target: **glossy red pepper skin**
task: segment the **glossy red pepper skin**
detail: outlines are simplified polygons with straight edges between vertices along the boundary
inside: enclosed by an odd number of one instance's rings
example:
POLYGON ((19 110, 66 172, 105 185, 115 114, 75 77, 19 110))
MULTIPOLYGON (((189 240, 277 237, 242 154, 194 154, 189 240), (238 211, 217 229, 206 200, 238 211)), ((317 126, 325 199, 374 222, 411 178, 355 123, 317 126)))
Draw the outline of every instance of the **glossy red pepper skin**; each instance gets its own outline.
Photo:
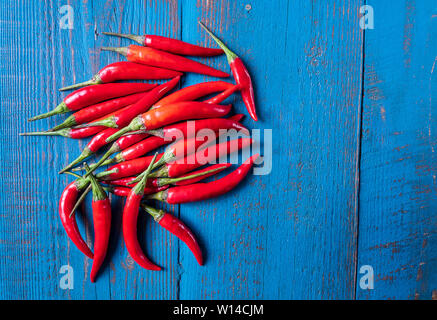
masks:
POLYGON ((103 34, 127 38, 137 42, 141 45, 164 51, 180 55, 201 56, 206 57, 210 56, 214 56, 223 54, 223 50, 219 49, 203 47, 195 45, 179 40, 161 36, 155 35, 147 35, 141 36, 128 34, 124 34, 108 32, 103 32, 103 34))
POLYGON ((81 252, 91 259, 93 259, 93 254, 83 239, 81 235, 76 221, 75 214, 72 210, 78 197, 79 192, 85 188, 87 184, 84 184, 77 181, 74 181, 67 186, 64 190, 61 196, 59 203, 59 213, 61 220, 63 226, 68 236, 71 240, 81 252))
POLYGON ((157 210, 154 208, 143 204, 142 208, 151 215, 152 215, 155 221, 159 223, 160 226, 167 230, 174 235, 179 239, 185 243, 191 251, 195 257, 199 265, 203 265, 203 256, 199 245, 192 231, 180 220, 174 216, 162 210, 157 210))
POLYGON ((228 141, 216 144, 202 149, 193 154, 189 155, 182 161, 175 162, 166 164, 156 171, 151 173, 149 177, 166 177, 175 178, 183 175, 206 164, 199 159, 202 158, 205 162, 209 163, 226 154, 230 154, 244 148, 250 146, 253 142, 253 140, 249 138, 240 138, 235 141, 228 141))
POLYGON ((102 119, 118 110, 127 106, 135 103, 143 97, 146 93, 142 92, 123 97, 105 101, 82 109, 69 116, 62 124, 58 125, 51 130, 53 131, 58 130, 93 121, 98 119, 102 119))
POLYGON ((138 142, 135 144, 125 149, 118 154, 114 157, 114 161, 118 163, 138 158, 158 148, 171 142, 172 141, 167 141, 160 137, 152 136, 138 142))
POLYGON ((258 157, 260 155, 256 154, 248 159, 237 169, 231 173, 220 179, 206 183, 199 183, 183 186, 172 187, 149 197, 153 199, 164 201, 170 204, 179 204, 204 200, 220 196, 230 191, 238 185, 244 178, 252 167, 254 162, 258 157))
POLYGON ((193 233, 182 221, 178 219, 174 216, 166 212, 159 221, 158 220, 159 225, 170 232, 186 244, 191 251, 194 255, 199 265, 203 265, 203 258, 201 250, 199 245, 193 233))
POLYGON ((96 277, 99 270, 103 262, 106 255, 109 242, 111 223, 111 206, 110 201, 108 197, 104 199, 100 200, 93 200, 92 202, 93 218, 95 234, 94 245, 94 258, 93 262, 90 276, 91 282, 95 282, 96 277))
POLYGON ((144 47, 136 45, 130 45, 129 47, 119 48, 102 48, 102 50, 110 51, 114 51, 127 57, 127 61, 158 67, 184 72, 192 72, 217 77, 229 77, 229 74, 226 73, 190 59, 163 51, 148 47, 144 47))
POLYGON ((124 80, 142 80, 165 79, 173 78, 182 75, 182 73, 172 70, 153 67, 131 62, 122 61, 110 64, 101 69, 98 73, 93 76, 91 80, 65 87, 59 90, 62 91, 74 89, 85 86, 109 83, 124 80))
POLYGON ((179 90, 165 97, 156 103, 154 104, 152 108, 156 108, 161 107, 168 104, 185 101, 193 101, 213 93, 227 90, 234 87, 234 85, 230 83, 222 81, 212 81, 210 82, 205 82, 192 85, 179 90))
POLYGON ((254 93, 252 81, 249 73, 247 69, 241 59, 233 52, 229 50, 223 42, 219 39, 203 24, 199 22, 204 29, 216 42, 224 51, 226 55, 234 77, 237 83, 240 87, 242 97, 248 111, 253 120, 257 121, 258 119, 256 113, 254 93))
MULTIPOLYGON (((97 174, 97 178, 103 178, 103 180, 113 180, 131 176, 137 175, 144 171, 148 167, 150 163, 153 158, 152 156, 146 156, 148 157, 143 157, 119 163, 110 167, 105 171, 110 171, 115 170, 115 172, 107 176, 102 177, 101 174, 97 174)), ((158 155, 157 160, 158 160, 162 157, 163 153, 158 155)))
POLYGON ((160 108, 154 109, 141 115, 141 117, 143 128, 138 128, 141 129, 150 130, 159 128, 163 126, 181 121, 192 119, 200 119, 220 117, 224 116, 229 113, 231 109, 231 105, 216 105, 199 102, 189 101, 191 102, 180 102, 166 105, 160 108))
POLYGON ((103 101, 136 93, 148 91, 157 86, 156 84, 142 83, 113 83, 109 84, 106 84, 91 86, 79 89, 71 93, 63 99, 63 102, 50 112, 28 119, 32 121, 71 111, 76 111, 86 107, 103 101))
POLYGON ((200 119, 221 117, 229 113, 231 109, 232 105, 216 105, 192 101, 190 102, 180 102, 166 105, 160 108, 153 109, 133 119, 129 125, 122 129, 116 134, 107 139, 107 143, 113 141, 123 134, 131 131, 144 130, 153 130, 164 126, 170 124, 190 119, 200 119))
POLYGON ((212 104, 218 104, 222 102, 232 95, 234 93, 240 89, 240 87, 239 85, 235 85, 225 90, 219 94, 205 101, 204 102, 212 104))
MULTIPOLYGON (((128 196, 132 189, 130 187, 126 186, 125 187, 117 186, 112 189, 112 192, 116 195, 122 197, 128 197, 128 196)), ((144 190, 144 195, 147 195, 152 194, 157 192, 166 190, 168 187, 169 186, 153 187, 149 187, 147 186, 144 190)))
POLYGON ((98 125, 102 124, 111 127, 116 127, 120 128, 127 125, 137 116, 148 111, 153 104, 164 96, 168 92, 172 89, 178 84, 180 78, 179 76, 155 88, 150 91, 141 99, 134 104, 128 107, 124 108, 120 110, 100 121, 94 123, 94 125, 98 125))
POLYGON ((74 111, 103 101, 136 93, 150 90, 157 86, 156 84, 142 83, 115 83, 111 84, 105 84, 87 87, 75 91, 67 96, 64 101, 70 111, 74 111))

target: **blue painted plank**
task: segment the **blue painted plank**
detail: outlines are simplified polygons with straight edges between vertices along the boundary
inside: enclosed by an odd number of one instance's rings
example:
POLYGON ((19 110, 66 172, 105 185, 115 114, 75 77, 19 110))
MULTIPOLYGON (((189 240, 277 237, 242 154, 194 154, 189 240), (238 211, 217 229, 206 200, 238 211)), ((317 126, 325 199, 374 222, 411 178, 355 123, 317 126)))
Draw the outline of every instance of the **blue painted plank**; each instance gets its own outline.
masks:
POLYGON ((437 192, 436 182, 437 160, 434 149, 437 141, 435 112, 436 84, 435 68, 437 47, 436 40, 436 11, 435 2, 406 0, 393 2, 378 1, 373 3, 375 22, 374 29, 365 31, 365 75, 360 193, 359 248, 358 267, 369 265, 373 267, 375 277, 374 290, 362 290, 357 286, 357 299, 431 299, 437 295, 437 279, 436 275, 437 261, 436 227, 437 223, 437 192))
MULTIPOLYGON (((350 299, 354 297, 355 263, 356 253, 357 193, 356 176, 357 172, 360 99, 362 33, 358 27, 358 12, 361 1, 332 2, 286 1, 223 1, 219 3, 202 1, 183 7, 183 39, 191 42, 196 40, 201 29, 194 23, 200 19, 213 29, 247 63, 254 80, 261 121, 255 123, 248 118, 244 122, 252 129, 273 129, 273 171, 267 176, 249 176, 240 187, 230 194, 211 201, 182 205, 181 216, 199 235, 207 256, 205 267, 199 268, 187 248, 181 247, 181 261, 183 268, 180 291, 182 299, 246 299, 333 298, 350 299)), ((236 112, 246 112, 240 98, 233 101, 236 112)), ((227 63, 222 57, 216 65, 221 67, 227 63)), ((203 31, 200 36, 207 39, 205 43, 212 43, 203 31)))

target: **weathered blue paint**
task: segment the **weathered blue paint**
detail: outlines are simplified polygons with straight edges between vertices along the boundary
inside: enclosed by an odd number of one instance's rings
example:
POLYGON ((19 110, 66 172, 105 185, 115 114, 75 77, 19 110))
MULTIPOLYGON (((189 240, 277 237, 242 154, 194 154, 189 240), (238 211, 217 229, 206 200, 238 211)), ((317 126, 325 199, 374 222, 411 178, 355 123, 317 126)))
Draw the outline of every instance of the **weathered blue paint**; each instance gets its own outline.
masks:
MULTIPOLYGON (((363 31, 359 28, 360 10, 365 0, 331 1, 219 1, 9 1, 0 3, 0 39, 1 130, 0 299, 321 299, 430 298, 437 295, 435 230, 437 222, 435 103, 436 81, 433 75, 436 63, 435 10, 431 1, 366 2, 374 8, 375 29, 363 31), (117 55, 97 50, 104 45, 128 45, 129 41, 101 36, 101 30, 165 35, 204 45, 214 44, 196 23, 201 19, 244 59, 252 73, 255 84, 260 121, 243 120, 250 129, 273 129, 273 168, 268 176, 251 176, 232 193, 211 201, 164 208, 181 216, 199 237, 206 256, 206 266, 199 267, 187 248, 144 215, 140 219, 140 237, 149 257, 164 268, 163 273, 141 270, 127 255, 120 230, 122 199, 114 198, 114 227, 108 260, 96 284, 89 283, 90 264, 65 236, 57 212, 57 200, 71 177, 57 175, 58 170, 78 155, 86 142, 57 138, 18 137, 19 132, 48 129, 67 116, 59 116, 28 124, 24 119, 50 109, 65 96, 56 89, 71 83, 85 80, 105 65, 120 59, 117 55), (74 30, 59 29, 59 7, 69 3, 74 11, 74 30), (372 266, 375 273, 374 290, 361 290, 359 269, 364 265, 372 266), (61 267, 68 264, 74 268, 74 290, 62 290, 59 285, 61 267)), ((91 246, 93 236, 88 203, 84 208, 80 226, 91 246)), ((229 71, 225 57, 199 60, 229 71)), ((183 86, 211 78, 191 74, 183 79, 183 86)), ((231 97, 236 112, 246 112, 239 97, 231 97)))

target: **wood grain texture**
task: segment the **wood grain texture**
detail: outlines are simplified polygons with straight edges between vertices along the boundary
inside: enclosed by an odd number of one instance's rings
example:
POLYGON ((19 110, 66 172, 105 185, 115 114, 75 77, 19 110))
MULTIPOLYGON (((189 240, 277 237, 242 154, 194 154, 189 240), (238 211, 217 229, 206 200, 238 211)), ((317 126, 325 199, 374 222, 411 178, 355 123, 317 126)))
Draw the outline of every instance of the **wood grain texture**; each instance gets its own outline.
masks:
POLYGON ((361 299, 431 299, 437 288, 436 274, 437 264, 436 232, 437 220, 437 186, 436 181, 437 161, 435 150, 437 141, 436 128, 436 79, 434 68, 437 60, 435 2, 405 0, 390 4, 384 1, 374 2, 375 29, 365 31, 365 62, 363 128, 361 167, 361 177, 358 266, 372 265, 375 275, 375 289, 368 290, 357 289, 357 297, 361 299))
MULTIPOLYGON (((0 58, 1 131, 0 176, 0 299, 367 299, 412 298, 427 299, 437 295, 436 194, 435 119, 436 13, 432 1, 373 2, 376 29, 363 31, 359 28, 360 8, 365 0, 329 1, 253 1, 69 0, 18 1, 6 0, 0 2, 0 58), (263 176, 250 176, 232 193, 210 201, 163 208, 181 217, 199 238, 206 257, 206 265, 200 268, 186 246, 157 226, 146 214, 141 214, 139 238, 148 256, 165 270, 161 272, 149 272, 138 267, 125 250, 120 225, 123 200, 113 197, 113 229, 108 257, 96 284, 89 283, 91 264, 66 237, 58 216, 58 198, 72 178, 56 174, 58 170, 77 156, 87 142, 54 137, 18 137, 19 132, 45 130, 66 119, 65 115, 28 123, 25 119, 53 108, 66 95, 57 91, 60 87, 87 79, 107 64, 123 58, 113 53, 100 52, 99 47, 128 45, 130 41, 102 36, 101 31, 165 35, 201 45, 216 46, 197 23, 201 19, 245 61, 253 77, 260 120, 255 123, 247 117, 243 122, 251 129, 273 129, 271 174, 263 176), (59 29, 59 7, 69 3, 74 9, 74 30, 59 29), (370 264, 375 270, 375 290, 361 290, 359 268, 370 264), (69 264, 74 270, 74 290, 62 290, 59 285, 61 266, 69 264)), ((89 198, 78 216, 82 233, 91 246, 93 237, 89 198)), ((223 70, 230 71, 225 57, 195 59, 223 70)), ((183 86, 215 78, 190 74, 182 79, 183 86)), ((229 99, 237 113, 247 113, 239 95, 229 99)), ((261 147, 269 142, 261 135, 261 147)))

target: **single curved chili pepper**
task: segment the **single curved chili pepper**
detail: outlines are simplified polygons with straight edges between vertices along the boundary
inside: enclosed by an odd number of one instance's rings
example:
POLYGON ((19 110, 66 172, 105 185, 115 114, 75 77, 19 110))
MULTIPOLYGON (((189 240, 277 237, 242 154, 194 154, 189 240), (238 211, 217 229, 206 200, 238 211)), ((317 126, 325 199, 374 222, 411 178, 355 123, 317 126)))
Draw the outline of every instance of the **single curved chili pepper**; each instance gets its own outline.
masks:
POLYGON ((160 67, 183 72, 190 72, 217 77, 229 77, 229 74, 206 65, 187 58, 159 50, 147 47, 143 47, 136 45, 129 45, 131 46, 118 48, 110 47, 102 47, 101 50, 106 51, 113 51, 125 56, 126 56, 128 61, 139 63, 152 66, 160 67))
POLYGON ((233 74, 237 84, 240 85, 241 94, 244 102, 249 113, 253 120, 257 121, 258 119, 256 113, 254 93, 252 82, 250 75, 247 69, 240 58, 233 52, 229 50, 224 43, 213 34, 203 23, 199 21, 199 23, 204 29, 215 41, 224 51, 226 55, 233 74))
POLYGON ((179 76, 157 87, 152 90, 140 100, 128 108, 124 108, 99 121, 95 121, 89 124, 80 126, 81 127, 97 126, 116 127, 120 128, 125 126, 129 124, 129 122, 137 116, 149 110, 152 105, 177 85, 181 77, 179 76))
POLYGON ((231 83, 220 81, 212 81, 208 82, 205 82, 192 85, 179 90, 165 97, 153 105, 151 109, 157 108, 172 103, 186 101, 193 101, 213 93, 227 90, 235 86, 231 83))
MULTIPOLYGON (((128 187, 122 187, 116 186, 118 187, 110 188, 109 187, 109 191, 116 195, 120 197, 128 197, 130 192, 131 192, 132 188, 128 187)), ((144 195, 147 195, 152 194, 157 192, 162 191, 168 188, 168 186, 163 186, 161 187, 145 187, 143 196, 144 195)))
POLYGON ((81 252, 91 259, 93 259, 93 254, 83 239, 80 233, 76 220, 75 215, 72 211, 78 196, 79 192, 85 189, 89 183, 89 179, 78 179, 67 186, 64 190, 61 196, 59 203, 59 213, 61 220, 63 226, 67 234, 67 235, 81 252))
POLYGON ((162 269, 147 259, 142 250, 138 241, 137 234, 137 223, 140 203, 143 196, 148 173, 150 172, 157 155, 156 153, 145 172, 144 178, 131 190, 127 198, 123 212, 122 224, 123 234, 127 250, 134 261, 136 261, 140 266, 149 270, 154 270, 158 271, 162 269))
POLYGON ((193 254, 197 261, 199 265, 203 265, 203 258, 201 250, 197 241, 192 231, 180 220, 174 216, 162 210, 158 210, 152 207, 142 204, 141 207, 148 213, 152 216, 157 223, 165 229, 174 235, 186 244, 193 254))
POLYGON ((163 177, 178 177, 186 173, 196 169, 219 158, 250 146, 253 142, 253 140, 249 138, 240 138, 235 140, 219 143, 199 150, 195 153, 188 156, 182 161, 175 162, 166 164, 150 174, 148 178, 163 177))
POLYGON ((67 95, 57 107, 50 112, 33 117, 29 121, 37 120, 49 117, 54 115, 66 113, 70 111, 75 111, 94 104, 117 97, 120 97, 140 92, 148 91, 157 86, 156 84, 142 83, 113 83, 107 84, 97 85, 79 89, 67 95))
POLYGON ((223 54, 223 49, 208 48, 195 45, 179 40, 161 36, 153 35, 147 35, 141 36, 129 34, 124 34, 108 32, 101 32, 106 35, 107 35, 127 38, 137 42, 141 45, 168 52, 173 53, 178 55, 201 56, 206 57, 211 56, 215 56, 223 54))
POLYGON ((153 199, 165 202, 171 204, 177 204, 200 201, 222 195, 230 191, 238 185, 244 178, 252 167, 254 162, 259 156, 257 153, 248 159, 237 169, 231 173, 220 179, 205 183, 199 183, 181 186, 172 187, 166 190, 147 196, 147 199, 153 199))
POLYGON ((64 91, 74 89, 85 86, 109 83, 122 80, 139 80, 170 79, 183 74, 179 72, 162 68, 153 67, 131 62, 123 61, 110 64, 106 66, 93 76, 91 80, 65 87, 60 89, 60 91, 64 91))
POLYGON ((95 120, 107 116, 112 113, 122 108, 135 103, 148 93, 141 92, 123 97, 105 101, 82 109, 69 116, 64 122, 56 126, 49 131, 54 131, 75 126, 95 120))
POLYGON ((204 103, 218 104, 222 102, 232 95, 234 93, 240 89, 240 87, 239 85, 235 85, 227 89, 221 93, 203 102, 206 102, 204 103))
MULTIPOLYGON (((110 201, 106 193, 92 174, 89 176, 92 187, 93 193, 92 207, 93 211, 94 233, 94 258, 91 270, 90 277, 91 282, 95 282, 97 274, 105 258, 109 242, 111 223, 111 206, 110 201)), ((86 163, 84 167, 88 168, 86 163)))
MULTIPOLYGON (((137 175, 143 172, 150 164, 152 156, 147 156, 123 162, 112 166, 106 170, 97 174, 96 177, 100 179, 107 180, 113 180, 131 176, 137 175), (112 172, 109 175, 108 172, 112 172)), ((157 161, 161 158, 164 153, 158 154, 157 161)))
POLYGON ((229 113, 231 109, 231 105, 216 105, 199 102, 180 102, 172 104, 166 105, 160 108, 154 109, 134 118, 130 124, 106 140, 109 142, 113 141, 126 132, 138 130, 149 130, 156 129, 169 124, 191 119, 199 119, 219 117, 223 116, 229 113))
MULTIPOLYGON (((157 188, 162 186, 173 185, 186 185, 194 183, 203 180, 224 170, 230 167, 232 165, 227 163, 225 164, 220 164, 212 165, 200 170, 194 171, 176 178, 160 178, 148 179, 147 182, 146 187, 151 188, 157 188)), ((136 185, 133 181, 136 177, 127 177, 129 178, 124 178, 105 182, 112 185, 127 187, 132 187, 136 185)))

